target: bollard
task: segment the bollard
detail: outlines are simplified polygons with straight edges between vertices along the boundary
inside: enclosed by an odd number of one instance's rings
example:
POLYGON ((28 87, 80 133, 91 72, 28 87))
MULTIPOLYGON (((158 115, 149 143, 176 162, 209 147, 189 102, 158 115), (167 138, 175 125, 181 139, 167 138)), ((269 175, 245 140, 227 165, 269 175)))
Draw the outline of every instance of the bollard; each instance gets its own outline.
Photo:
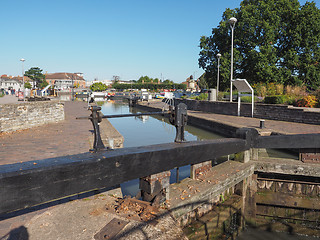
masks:
POLYGON ((266 128, 265 127, 265 120, 260 120, 260 129, 266 128))

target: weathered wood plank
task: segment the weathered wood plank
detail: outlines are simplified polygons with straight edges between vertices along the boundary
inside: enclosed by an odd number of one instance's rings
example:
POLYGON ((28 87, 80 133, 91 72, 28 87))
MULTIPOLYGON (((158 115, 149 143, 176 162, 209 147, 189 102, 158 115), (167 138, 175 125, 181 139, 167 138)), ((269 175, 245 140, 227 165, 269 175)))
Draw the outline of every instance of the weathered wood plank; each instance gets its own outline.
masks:
POLYGON ((258 137, 254 142, 254 148, 274 148, 279 149, 302 148, 320 148, 320 134, 298 134, 296 135, 278 135, 268 136, 258 137))
POLYGON ((295 195, 284 193, 268 191, 259 191, 256 196, 256 203, 259 204, 287 207, 298 208, 312 209, 316 210, 320 210, 319 198, 310 198, 309 196, 295 195))
POLYGON ((171 143, 140 147, 126 148, 107 151, 103 151, 96 153, 87 153, 55 158, 29 162, 0 166, 0 213, 4 213, 28 207, 74 194, 100 188, 111 187, 130 180, 169 170, 174 168, 206 161, 222 156, 247 150, 246 141, 242 139, 233 139, 222 139, 181 143, 171 143))

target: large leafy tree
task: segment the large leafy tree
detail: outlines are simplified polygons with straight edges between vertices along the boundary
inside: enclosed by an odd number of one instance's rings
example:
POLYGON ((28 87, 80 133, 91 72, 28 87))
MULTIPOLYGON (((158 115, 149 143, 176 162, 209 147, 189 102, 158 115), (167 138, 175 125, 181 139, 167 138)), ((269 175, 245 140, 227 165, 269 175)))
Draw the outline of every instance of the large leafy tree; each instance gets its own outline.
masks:
POLYGON ((24 75, 28 77, 33 81, 36 88, 42 88, 48 85, 48 84, 45 79, 45 75, 41 72, 44 71, 38 67, 33 67, 26 71, 24 75))
POLYGON ((302 7, 297 0, 243 0, 240 5, 240 8, 232 9, 226 9, 223 15, 218 27, 212 29, 212 35, 208 37, 204 36, 200 37, 200 51, 199 66, 205 70, 205 78, 210 87, 216 86, 217 66, 217 53, 221 53, 220 64, 220 89, 228 89, 230 82, 230 64, 231 32, 228 19, 235 16, 238 20, 235 27, 234 34, 234 78, 246 78, 250 83, 263 82, 274 82, 295 85, 300 85, 304 84, 310 89, 316 89, 320 84, 320 48, 320 11, 316 6, 314 2, 307 2, 302 7))
POLYGON ((151 78, 147 76, 141 76, 138 80, 137 82, 140 83, 158 83, 159 79, 157 78, 151 78))
POLYGON ((91 90, 95 92, 105 91, 108 87, 107 86, 107 85, 101 82, 95 82, 97 83, 93 83, 90 87, 90 91, 91 90))
POLYGON ((201 89, 208 89, 208 83, 206 81, 205 77, 205 73, 201 75, 198 81, 198 85, 200 88, 201 89))

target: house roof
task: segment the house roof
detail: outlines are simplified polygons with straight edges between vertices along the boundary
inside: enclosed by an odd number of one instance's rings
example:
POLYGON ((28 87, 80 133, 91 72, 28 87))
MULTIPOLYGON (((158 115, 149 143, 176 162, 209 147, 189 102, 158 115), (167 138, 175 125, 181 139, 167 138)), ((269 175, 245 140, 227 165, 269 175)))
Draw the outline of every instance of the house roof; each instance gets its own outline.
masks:
MULTIPOLYGON (((2 80, 9 81, 7 80, 12 80, 21 81, 22 83, 23 79, 22 76, 12 76, 3 75, 0 77, 2 80)), ((31 79, 29 77, 25 76, 24 79, 26 81, 31 81, 31 79)))
POLYGON ((60 73, 49 73, 45 74, 47 80, 50 79, 68 79, 72 80, 70 79, 77 80, 84 80, 84 78, 83 77, 78 75, 74 73, 70 73, 62 72, 60 73))

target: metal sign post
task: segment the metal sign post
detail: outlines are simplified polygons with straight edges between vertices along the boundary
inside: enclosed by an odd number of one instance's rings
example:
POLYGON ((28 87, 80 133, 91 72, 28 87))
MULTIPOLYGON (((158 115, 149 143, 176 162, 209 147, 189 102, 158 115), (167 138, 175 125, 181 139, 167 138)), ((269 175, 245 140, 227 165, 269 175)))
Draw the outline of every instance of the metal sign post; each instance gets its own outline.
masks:
POLYGON ((237 88, 238 92, 238 116, 240 116, 240 111, 241 93, 244 92, 250 92, 252 96, 252 109, 251 114, 253 118, 254 106, 254 91, 253 89, 247 81, 246 79, 236 79, 232 81, 233 85, 237 88))

